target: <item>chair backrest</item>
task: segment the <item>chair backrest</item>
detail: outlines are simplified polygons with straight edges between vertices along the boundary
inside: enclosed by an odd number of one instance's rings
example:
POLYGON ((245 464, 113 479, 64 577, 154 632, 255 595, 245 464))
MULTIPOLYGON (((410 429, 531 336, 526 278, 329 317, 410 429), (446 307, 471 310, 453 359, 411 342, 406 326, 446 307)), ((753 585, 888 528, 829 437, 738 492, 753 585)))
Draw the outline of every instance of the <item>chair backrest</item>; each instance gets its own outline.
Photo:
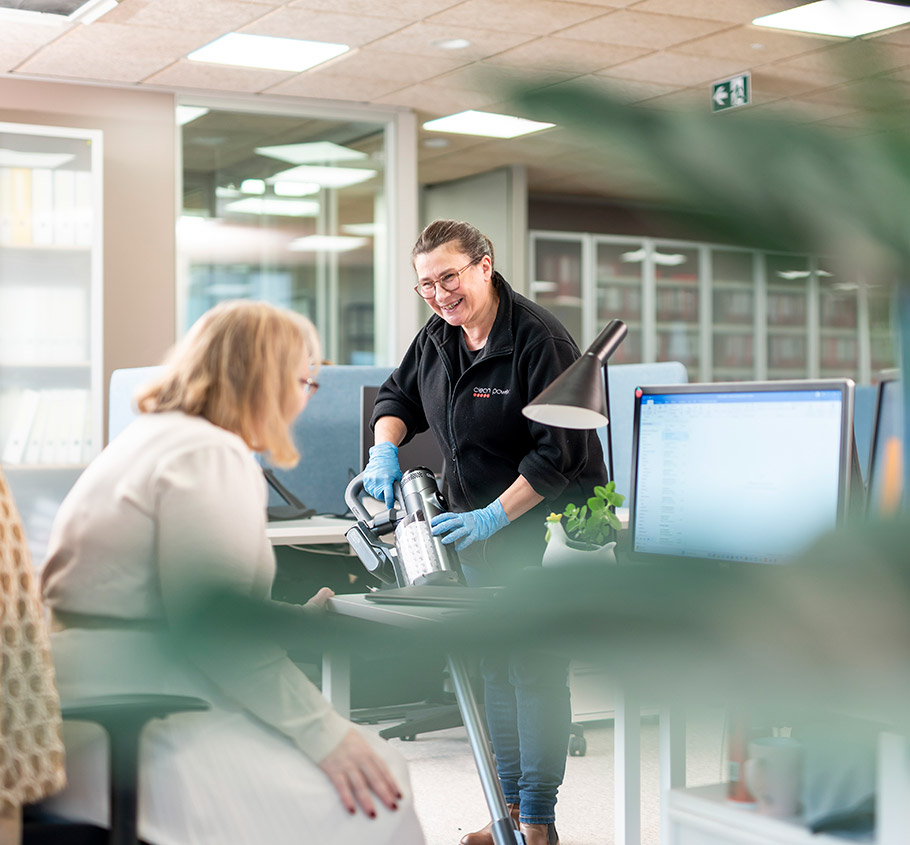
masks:
MULTIPOLYGON (((290 470, 274 470, 278 480, 309 507, 320 513, 344 513, 347 509, 344 499, 344 492, 349 479, 360 472, 361 432, 361 385, 379 386, 394 369, 388 366, 327 365, 320 368, 318 379, 320 387, 294 425, 294 438, 302 457, 299 464, 290 470)), ((273 505, 282 503, 276 494, 270 493, 273 505)))
MULTIPOLYGON (((617 492, 628 497, 630 491, 634 402, 634 391, 637 386, 683 384, 688 382, 687 370, 683 364, 678 362, 608 365, 608 376, 611 434, 614 472, 617 492)), ((606 449, 606 426, 597 430, 606 449)))
POLYGON ((115 438, 138 414, 133 402, 133 395, 137 389, 157 375, 163 368, 159 365, 142 367, 115 369, 111 374, 109 389, 109 406, 108 443, 115 438))

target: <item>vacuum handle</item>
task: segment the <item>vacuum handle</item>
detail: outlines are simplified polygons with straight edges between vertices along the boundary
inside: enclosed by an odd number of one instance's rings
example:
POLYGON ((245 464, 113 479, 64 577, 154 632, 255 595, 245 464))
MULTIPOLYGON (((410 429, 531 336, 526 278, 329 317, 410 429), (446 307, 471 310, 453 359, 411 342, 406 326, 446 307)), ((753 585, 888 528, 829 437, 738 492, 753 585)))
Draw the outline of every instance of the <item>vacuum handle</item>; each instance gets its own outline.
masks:
MULTIPOLYGON (((354 477, 347 486, 344 495, 345 501, 351 511, 358 520, 369 523, 373 517, 366 508, 363 503, 362 498, 366 492, 364 487, 361 473, 354 477)), ((397 502, 403 503, 403 498, 400 484, 397 480, 394 484, 394 494, 397 502)))

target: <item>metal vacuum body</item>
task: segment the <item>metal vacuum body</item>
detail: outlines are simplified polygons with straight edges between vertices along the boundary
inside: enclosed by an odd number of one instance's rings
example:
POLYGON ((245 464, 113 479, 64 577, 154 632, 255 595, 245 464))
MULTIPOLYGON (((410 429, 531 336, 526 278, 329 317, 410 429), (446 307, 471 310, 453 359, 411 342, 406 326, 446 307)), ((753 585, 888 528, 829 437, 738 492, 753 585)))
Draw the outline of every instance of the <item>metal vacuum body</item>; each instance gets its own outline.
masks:
POLYGON ((459 561, 453 546, 444 544, 430 533, 430 519, 449 510, 432 471, 424 467, 418 467, 404 472, 400 483, 395 484, 396 502, 402 506, 402 513, 395 509, 371 516, 360 499, 364 492, 361 476, 355 477, 346 488, 345 499, 358 521, 346 534, 348 541, 367 569, 382 580, 400 587, 416 584, 461 584, 461 571, 459 561), (394 546, 380 539, 394 529, 394 546))

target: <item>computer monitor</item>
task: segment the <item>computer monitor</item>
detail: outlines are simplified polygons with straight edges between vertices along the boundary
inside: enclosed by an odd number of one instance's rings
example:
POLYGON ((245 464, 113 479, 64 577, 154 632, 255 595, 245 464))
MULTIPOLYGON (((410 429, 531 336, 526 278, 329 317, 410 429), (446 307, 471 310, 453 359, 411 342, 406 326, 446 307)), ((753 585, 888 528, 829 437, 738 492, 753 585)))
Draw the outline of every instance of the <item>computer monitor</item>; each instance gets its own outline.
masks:
MULTIPOLYGON (((399 464, 403 471, 422 466, 432 470, 438 478, 443 474, 443 457, 434 436, 429 430, 416 435, 413 439, 399 449, 399 464)), ((363 385, 361 389, 361 468, 365 467, 369 457, 369 449, 374 443, 370 422, 379 387, 363 385)))
POLYGON ((898 512, 903 496, 903 454, 904 448, 902 383, 896 371, 883 374, 878 384, 868 475, 867 512, 870 517, 886 516, 898 512))
POLYGON ((643 387, 636 389, 634 417, 629 549, 634 560, 652 560, 670 556, 722 562, 780 564, 796 556, 821 534, 841 523, 847 512, 851 472, 853 382, 849 380, 818 380, 700 384, 643 387))

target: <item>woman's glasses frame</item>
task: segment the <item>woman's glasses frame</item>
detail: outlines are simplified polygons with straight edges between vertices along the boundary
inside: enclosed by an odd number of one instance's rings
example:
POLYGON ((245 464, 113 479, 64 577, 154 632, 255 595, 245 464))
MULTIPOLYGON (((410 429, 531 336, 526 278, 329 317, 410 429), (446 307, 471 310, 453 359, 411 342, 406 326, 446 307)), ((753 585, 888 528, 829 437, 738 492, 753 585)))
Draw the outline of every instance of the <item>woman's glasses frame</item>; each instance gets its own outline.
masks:
POLYGON ((414 286, 414 289, 423 300, 430 300, 435 298, 437 285, 447 292, 450 292, 456 289, 460 283, 460 277, 463 272, 481 261, 483 256, 473 260, 458 271, 450 273, 435 281, 424 281, 414 286))

